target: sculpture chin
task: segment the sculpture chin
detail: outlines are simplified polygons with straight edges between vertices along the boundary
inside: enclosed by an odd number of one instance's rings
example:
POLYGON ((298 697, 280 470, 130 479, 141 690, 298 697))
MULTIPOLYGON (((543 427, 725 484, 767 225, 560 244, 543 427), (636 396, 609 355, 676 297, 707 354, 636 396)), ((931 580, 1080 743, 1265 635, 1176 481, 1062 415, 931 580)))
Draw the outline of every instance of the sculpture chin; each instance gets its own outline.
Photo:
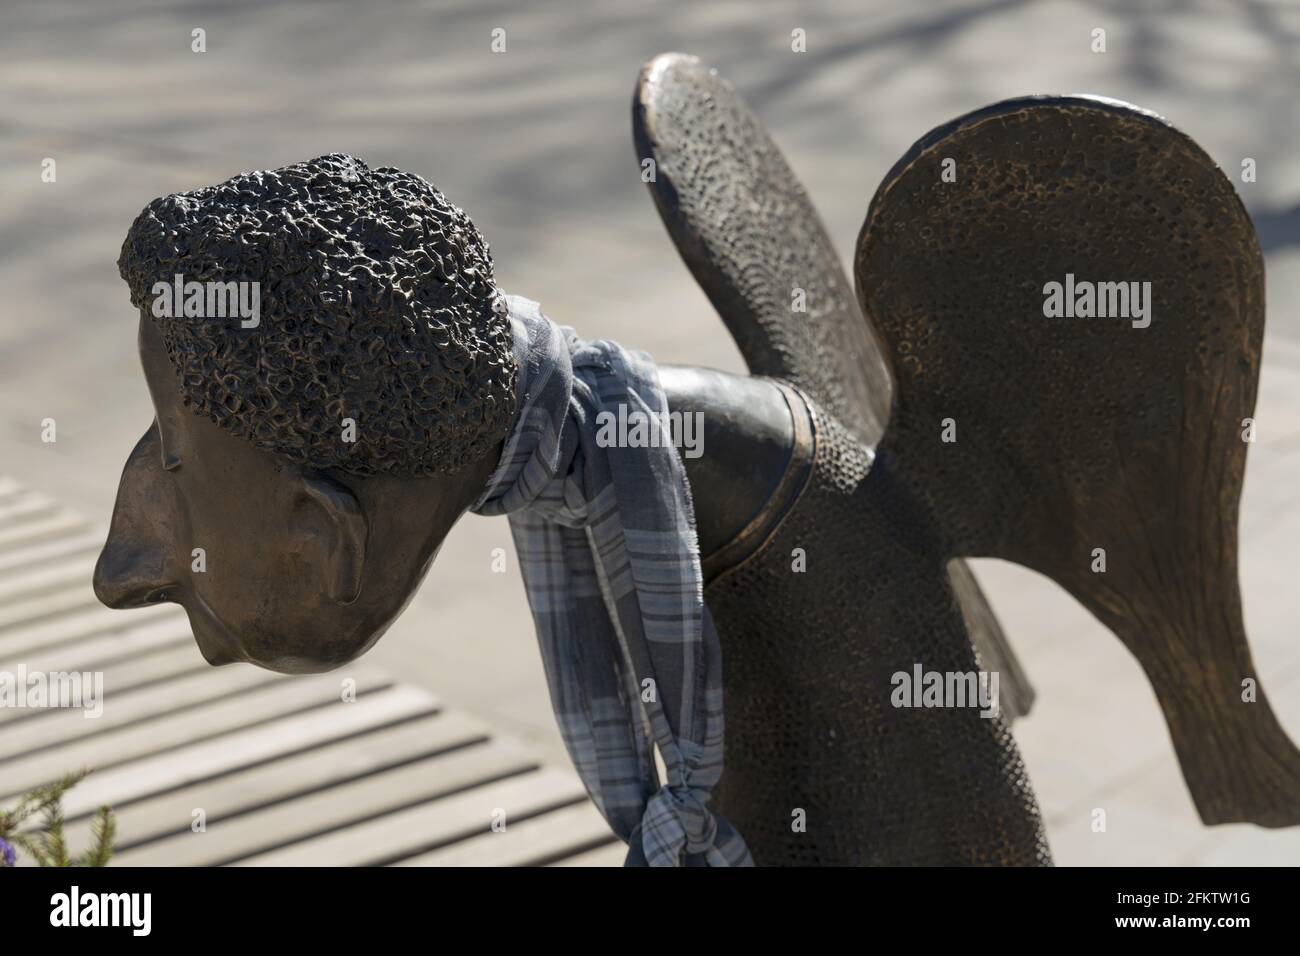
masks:
POLYGON ((372 647, 387 629, 387 623, 375 633, 350 633, 343 631, 332 641, 306 644, 301 641, 283 640, 277 634, 260 633, 255 636, 238 634, 223 622, 213 609, 198 594, 187 594, 176 601, 186 609, 192 632, 201 654, 208 664, 218 666, 239 662, 248 663, 266 670, 288 675, 300 675, 329 672, 350 664, 372 647))
POLYGON ((193 636, 202 656, 209 665, 220 666, 248 659, 239 650, 239 644, 199 595, 187 595, 185 599, 179 602, 186 611, 193 636))

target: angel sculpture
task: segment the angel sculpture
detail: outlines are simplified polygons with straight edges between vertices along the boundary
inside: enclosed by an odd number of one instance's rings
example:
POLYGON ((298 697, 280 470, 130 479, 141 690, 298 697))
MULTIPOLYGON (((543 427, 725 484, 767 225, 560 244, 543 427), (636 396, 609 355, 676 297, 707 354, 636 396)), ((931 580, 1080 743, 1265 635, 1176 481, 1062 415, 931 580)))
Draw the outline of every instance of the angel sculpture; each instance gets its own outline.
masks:
POLYGON ((1014 654, 962 558, 1000 556, 1052 577, 1117 634, 1145 669, 1163 709, 1192 796, 1204 822, 1300 823, 1300 758, 1261 694, 1243 701, 1242 680, 1257 680, 1244 631, 1236 568, 1236 521, 1264 322, 1262 261, 1253 227, 1230 183, 1196 143, 1154 115, 1120 102, 1075 96, 1013 99, 958 118, 920 139, 888 174, 868 208, 854 258, 856 302, 816 212, 771 139, 734 90, 696 58, 668 53, 643 68, 632 108, 638 161, 654 160, 653 197, 678 250, 735 338, 752 376, 670 365, 554 324, 533 301, 500 293, 487 246, 469 218, 420 177, 337 154, 152 202, 131 227, 118 264, 140 312, 140 350, 157 417, 128 461, 94 585, 110 607, 170 600, 185 606, 209 662, 247 661, 284 671, 328 670, 363 654, 402 610, 463 512, 509 515, 561 732, 593 799, 638 864, 1050 864, 1035 796, 1008 726, 1033 700, 1014 654), (158 315, 152 299, 180 274, 199 282, 259 282, 260 322, 200 314, 158 315), (602 438, 604 425, 639 415, 652 438, 670 415, 699 417, 709 438, 698 458, 651 441, 602 438), (974 689, 966 700, 899 695, 900 677, 916 674, 974 689), (187 570, 194 540, 220 556, 202 576, 187 570))

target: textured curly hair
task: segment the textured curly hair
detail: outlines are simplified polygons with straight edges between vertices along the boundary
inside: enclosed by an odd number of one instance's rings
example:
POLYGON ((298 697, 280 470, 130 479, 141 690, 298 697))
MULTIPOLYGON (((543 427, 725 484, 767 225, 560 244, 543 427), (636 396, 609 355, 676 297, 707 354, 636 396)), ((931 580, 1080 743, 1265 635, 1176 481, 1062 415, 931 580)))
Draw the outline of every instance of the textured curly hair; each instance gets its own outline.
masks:
POLYGON ((136 218, 124 242, 118 264, 135 306, 158 325, 186 404, 236 435, 287 459, 318 469, 415 477, 450 473, 480 460, 502 440, 515 414, 515 365, 510 327, 494 277, 489 247, 469 218, 423 178, 390 167, 372 169, 348 155, 332 154, 279 169, 242 174, 217 185, 156 199, 136 218), (261 325, 243 329, 238 319, 154 317, 152 288, 179 273, 188 281, 259 282, 261 325), (343 419, 355 420, 355 441, 343 441, 343 419))

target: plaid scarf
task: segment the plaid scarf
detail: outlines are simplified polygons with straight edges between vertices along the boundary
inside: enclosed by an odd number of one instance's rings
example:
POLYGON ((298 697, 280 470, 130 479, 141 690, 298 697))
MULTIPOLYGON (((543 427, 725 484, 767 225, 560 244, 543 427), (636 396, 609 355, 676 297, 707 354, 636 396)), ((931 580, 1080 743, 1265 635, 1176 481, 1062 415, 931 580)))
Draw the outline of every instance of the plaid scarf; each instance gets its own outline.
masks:
POLYGON ((554 711, 567 749, 595 805, 629 849, 625 865, 749 865, 753 862, 740 834, 707 807, 724 759, 720 643, 705 604, 692 504, 684 468, 661 423, 669 409, 652 358, 607 341, 586 342, 543 316, 536 302, 509 295, 507 301, 519 366, 519 412, 498 466, 473 511, 485 515, 508 515, 536 628, 554 711), (648 447, 616 447, 597 439, 604 412, 619 418, 619 408, 647 423, 648 447), (658 747, 668 780, 661 787, 653 754, 658 747))

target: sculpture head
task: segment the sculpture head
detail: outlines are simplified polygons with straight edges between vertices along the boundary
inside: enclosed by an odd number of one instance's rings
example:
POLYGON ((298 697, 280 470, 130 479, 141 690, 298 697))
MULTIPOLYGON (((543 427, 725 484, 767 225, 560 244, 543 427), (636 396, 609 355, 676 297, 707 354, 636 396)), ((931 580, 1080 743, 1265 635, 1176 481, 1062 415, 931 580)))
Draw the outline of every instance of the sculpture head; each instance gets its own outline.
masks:
POLYGON ((453 523, 483 492, 514 416, 516 370, 510 326, 494 278, 489 248, 467 216, 418 176, 336 154, 273 171, 241 175, 218 185, 154 200, 137 218, 124 243, 118 267, 140 312, 139 351, 156 418, 130 456, 122 476, 109 536, 93 580, 99 600, 115 608, 171 600, 186 607, 199 647, 211 664, 243 660, 288 673, 328 669, 352 660, 376 641, 409 600, 453 523), (231 306, 256 302, 255 316, 231 306))

